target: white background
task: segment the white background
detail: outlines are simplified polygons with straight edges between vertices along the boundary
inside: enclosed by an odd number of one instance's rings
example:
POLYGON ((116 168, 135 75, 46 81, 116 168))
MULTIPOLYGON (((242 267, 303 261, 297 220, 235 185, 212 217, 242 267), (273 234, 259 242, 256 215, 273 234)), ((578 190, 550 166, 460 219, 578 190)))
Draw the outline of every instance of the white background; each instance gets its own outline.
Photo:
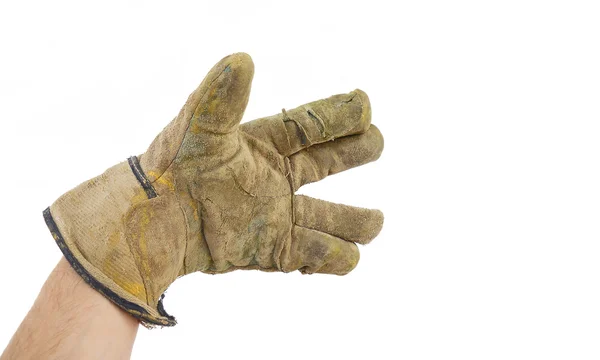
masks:
POLYGON ((383 231, 373 243, 361 248, 361 263, 346 277, 242 272, 216 276, 194 274, 177 281, 168 291, 164 307, 180 321, 175 328, 140 330, 132 359, 600 359, 600 126, 600 12, 595 1, 247 1, 130 2, 0 1, 0 149, 1 153, 0 260, 1 303, 0 348, 4 347, 33 302, 45 278, 61 256, 42 219, 41 211, 64 192, 129 156, 143 152, 157 133, 167 124, 213 64, 228 53, 244 51, 253 56, 257 73, 245 121, 359 87, 370 95, 374 121, 387 140, 381 160, 301 189, 303 193, 337 202, 382 209, 387 217, 383 231))

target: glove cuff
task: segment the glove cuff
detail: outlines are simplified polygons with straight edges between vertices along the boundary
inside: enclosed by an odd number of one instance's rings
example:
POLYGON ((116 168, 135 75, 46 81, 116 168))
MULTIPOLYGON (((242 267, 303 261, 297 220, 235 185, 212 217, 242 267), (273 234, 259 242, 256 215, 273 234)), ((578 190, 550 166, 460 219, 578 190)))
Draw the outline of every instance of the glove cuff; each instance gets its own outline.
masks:
POLYGON ((123 222, 129 210, 135 205, 157 194, 140 168, 136 158, 132 157, 127 162, 123 162, 109 169, 103 174, 82 184, 60 197, 57 201, 44 211, 44 218, 53 237, 69 263, 85 282, 121 308, 140 320, 144 326, 150 327, 154 325, 171 326, 176 324, 176 319, 166 313, 162 305, 162 296, 154 307, 149 304, 145 285, 124 233, 123 222))

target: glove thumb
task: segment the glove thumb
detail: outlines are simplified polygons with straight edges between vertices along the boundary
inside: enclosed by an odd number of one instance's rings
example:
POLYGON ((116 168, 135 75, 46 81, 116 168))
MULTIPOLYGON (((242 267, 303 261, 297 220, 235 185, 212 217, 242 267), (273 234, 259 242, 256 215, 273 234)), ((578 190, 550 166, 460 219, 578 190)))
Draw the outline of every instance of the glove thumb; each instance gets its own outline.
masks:
POLYGON ((194 152, 208 151, 207 147, 216 142, 212 138, 221 135, 227 135, 237 130, 248 102, 254 71, 254 65, 250 56, 245 53, 235 53, 220 60, 209 72, 197 89, 191 93, 177 117, 158 135, 144 154, 140 156, 140 164, 150 181, 154 181, 166 171, 180 151, 184 151, 190 155, 194 152), (185 137, 186 143, 185 149, 181 149, 185 137))

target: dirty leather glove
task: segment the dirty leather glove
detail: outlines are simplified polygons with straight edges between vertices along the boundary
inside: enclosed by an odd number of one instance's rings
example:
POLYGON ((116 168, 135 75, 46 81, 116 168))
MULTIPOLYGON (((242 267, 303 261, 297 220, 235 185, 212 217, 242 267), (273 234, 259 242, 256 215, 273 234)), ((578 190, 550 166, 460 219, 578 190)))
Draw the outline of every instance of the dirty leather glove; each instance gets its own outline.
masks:
POLYGON ((254 69, 253 62, 247 54, 237 53, 224 58, 214 66, 200 85, 189 97, 179 114, 155 139, 145 153, 119 164, 61 196, 44 214, 53 236, 71 265, 88 284, 148 326, 157 325, 170 326, 176 323, 174 318, 166 313, 162 304, 163 293, 177 277, 197 271, 214 274, 240 269, 312 273, 346 274, 358 264, 359 253, 356 243, 365 244, 372 240, 382 228, 383 216, 380 211, 341 205, 293 194, 299 187, 338 172, 376 160, 383 150, 383 139, 378 129, 370 124, 371 110, 367 95, 359 90, 317 101, 271 116, 240 124, 249 96, 254 69))

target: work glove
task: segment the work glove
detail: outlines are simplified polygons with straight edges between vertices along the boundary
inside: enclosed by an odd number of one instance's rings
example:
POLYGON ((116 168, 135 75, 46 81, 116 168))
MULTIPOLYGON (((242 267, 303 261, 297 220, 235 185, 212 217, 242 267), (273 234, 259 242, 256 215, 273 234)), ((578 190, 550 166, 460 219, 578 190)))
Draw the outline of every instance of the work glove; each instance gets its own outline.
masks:
POLYGON ((240 269, 311 273, 346 274, 358 264, 359 253, 356 243, 366 244, 379 234, 384 218, 380 211, 347 206, 294 194, 302 185, 320 180, 329 175, 376 160, 383 150, 383 136, 371 123, 371 109, 367 95, 359 90, 317 101, 271 116, 240 124, 249 97, 254 68, 252 60, 247 54, 237 53, 224 58, 213 67, 197 89, 192 93, 178 115, 155 139, 146 152, 121 163, 63 195, 43 213, 53 236, 69 263, 88 284, 147 326, 171 326, 176 324, 175 318, 166 313, 162 304, 163 293, 176 278, 197 271, 214 274, 240 269))

